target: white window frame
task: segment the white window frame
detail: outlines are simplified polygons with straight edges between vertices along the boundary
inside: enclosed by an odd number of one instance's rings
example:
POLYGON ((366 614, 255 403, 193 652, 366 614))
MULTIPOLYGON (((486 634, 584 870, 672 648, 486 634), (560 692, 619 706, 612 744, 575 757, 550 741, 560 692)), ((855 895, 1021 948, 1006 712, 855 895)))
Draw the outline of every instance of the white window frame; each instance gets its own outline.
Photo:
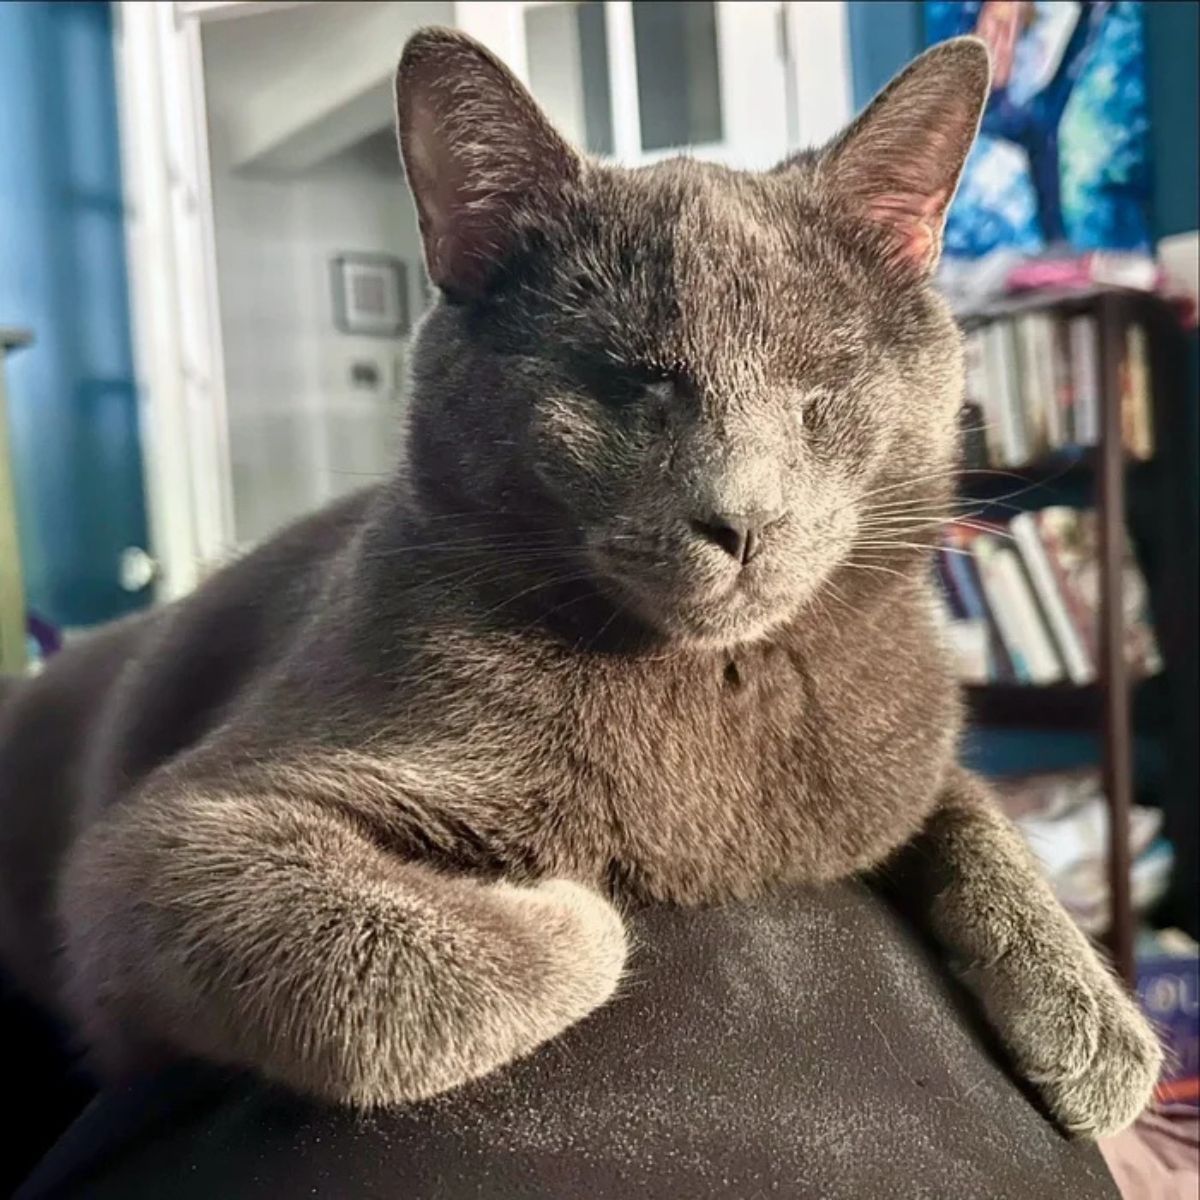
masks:
MULTIPOLYGON (((781 115, 787 132, 781 139, 779 158, 804 147, 823 144, 848 122, 852 112, 847 8, 844 0, 717 0, 717 48, 724 115, 733 115, 732 91, 745 83, 721 67, 750 5, 779 21, 780 39, 770 50, 783 56, 789 111, 781 115)), ((646 151, 642 149, 632 0, 605 0, 614 159, 630 166, 645 165, 685 150, 707 160, 744 166, 742 148, 728 137, 720 143, 646 151)), ((456 4, 456 24, 488 45, 526 84, 529 80, 524 27, 524 10, 571 0, 530 0, 510 4, 474 1, 456 4)), ((737 129, 728 132, 736 140, 737 129)))

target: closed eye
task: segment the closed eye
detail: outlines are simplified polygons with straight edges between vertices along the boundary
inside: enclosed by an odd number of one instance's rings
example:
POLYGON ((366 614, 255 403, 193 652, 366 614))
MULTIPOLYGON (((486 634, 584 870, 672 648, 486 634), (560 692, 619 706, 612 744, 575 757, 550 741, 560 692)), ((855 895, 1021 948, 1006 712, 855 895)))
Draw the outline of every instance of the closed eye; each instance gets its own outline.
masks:
POLYGON ((576 373, 584 387, 593 397, 608 407, 618 410, 632 406, 649 398, 666 400, 674 393, 675 381, 662 372, 634 364, 624 364, 609 360, 594 360, 579 365, 576 373))

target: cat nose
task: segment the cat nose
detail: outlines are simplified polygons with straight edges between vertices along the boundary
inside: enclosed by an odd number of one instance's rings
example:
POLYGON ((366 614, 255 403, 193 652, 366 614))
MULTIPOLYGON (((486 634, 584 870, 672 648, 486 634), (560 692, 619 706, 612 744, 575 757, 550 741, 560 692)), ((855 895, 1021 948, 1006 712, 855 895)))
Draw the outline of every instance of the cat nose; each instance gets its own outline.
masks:
POLYGON ((750 513, 713 513, 702 519, 692 519, 690 523, 692 530, 707 541, 719 547, 743 565, 749 563, 761 550, 763 532, 781 519, 782 513, 761 511, 750 513))

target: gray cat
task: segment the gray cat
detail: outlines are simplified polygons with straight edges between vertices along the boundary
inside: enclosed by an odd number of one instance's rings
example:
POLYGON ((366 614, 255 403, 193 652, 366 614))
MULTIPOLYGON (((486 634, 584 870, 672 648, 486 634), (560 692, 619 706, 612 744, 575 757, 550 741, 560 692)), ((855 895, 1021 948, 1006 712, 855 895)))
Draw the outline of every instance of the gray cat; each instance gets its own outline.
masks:
POLYGON ((588 161, 560 139, 520 84, 484 49, 455 32, 428 30, 408 42, 396 80, 401 147, 439 300, 416 335, 403 462, 393 478, 287 530, 179 603, 97 633, 8 695, 0 727, 5 833, 0 939, 7 965, 32 992, 67 1013, 103 1071, 118 1072, 179 1051, 246 1067, 319 1096, 361 1106, 393 1105, 450 1089, 531 1051, 614 996, 627 952, 618 902, 710 903, 870 870, 919 838, 933 932, 966 967, 996 1028, 1065 1128, 1090 1136, 1123 1127, 1145 1104, 1161 1061, 1154 1035, 1057 903, 982 784, 955 765, 960 701, 936 630, 927 575, 934 528, 952 499, 962 375, 956 326, 929 283, 944 220, 989 87, 986 50, 974 39, 946 43, 921 56, 831 145, 755 175, 678 158, 634 171, 588 161))

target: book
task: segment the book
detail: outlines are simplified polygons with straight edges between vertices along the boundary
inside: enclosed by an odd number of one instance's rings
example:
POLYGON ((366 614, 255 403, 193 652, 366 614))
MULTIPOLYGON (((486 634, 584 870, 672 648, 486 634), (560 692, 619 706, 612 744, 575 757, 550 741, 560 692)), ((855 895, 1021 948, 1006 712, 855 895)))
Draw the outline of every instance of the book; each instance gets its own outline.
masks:
POLYGON ((988 678, 996 680, 1015 680, 1017 677, 983 593, 972 548, 978 529, 964 523, 952 523, 943 530, 944 547, 939 553, 944 575, 955 595, 957 604, 965 620, 983 622, 988 631, 987 644, 989 666, 988 678))
POLYGON ((1056 431, 1060 439, 1053 443, 1054 448, 1070 447, 1077 443, 1074 408, 1074 385, 1071 366, 1071 350, 1067 322, 1055 316, 1051 323, 1051 340, 1052 368, 1055 392, 1055 404, 1059 414, 1056 421, 1056 431))
POLYGON ((1025 261, 1012 268, 1005 281, 1009 291, 1050 290, 1082 290, 1093 287, 1119 287, 1150 291, 1159 287, 1163 279, 1163 269, 1151 255, 1135 251, 1089 251, 1081 254, 1055 257, 1045 256, 1025 261))
POLYGON ((971 554, 958 552, 969 550, 969 544, 956 537, 954 529, 949 529, 946 536, 947 546, 940 550, 937 557, 940 573, 949 591, 953 594, 955 608, 963 619, 987 619, 987 610, 975 574, 974 566, 971 554))
MULTIPOLYGON (((986 449, 986 460, 982 465, 995 464, 1002 461, 1001 429, 998 414, 995 410, 993 390, 990 385, 987 370, 985 336, 983 330, 974 330, 967 334, 964 340, 964 388, 966 406, 976 406, 982 416, 980 422, 986 449)), ((968 455, 964 452, 964 460, 969 462, 968 455)))
MULTIPOLYGON (((1051 506, 1036 513, 1036 521, 1063 599, 1094 663, 1099 667, 1100 575, 1098 518, 1094 511, 1051 506)), ((1140 675, 1151 675, 1162 669, 1162 661, 1152 626, 1148 618, 1148 590, 1130 541, 1126 536, 1123 570, 1123 627, 1126 663, 1140 675)))
POLYGON ((1009 527, 1048 628, 1052 635, 1069 680, 1078 685, 1088 684, 1096 678, 1095 661, 1075 624, 1075 620, 1062 595, 1059 580, 1052 566, 1040 533, 1037 516, 1030 512, 1022 512, 1013 517, 1009 527))
POLYGON ((1051 425, 1058 415, 1053 410, 1053 382, 1049 375, 1052 365, 1049 345, 1046 335, 1048 328, 1048 318, 1043 313, 1029 313, 1017 318, 1014 329, 1019 371, 1019 388, 1027 440, 1026 458, 1036 458, 1045 454, 1052 443, 1050 439, 1051 425))
POLYGON ((1100 426, 1100 364, 1097 320, 1091 314, 1082 314, 1070 318, 1068 325, 1071 354, 1071 367, 1074 389, 1075 442, 1082 446, 1098 445, 1100 426))
POLYGON ((1033 340, 1036 353, 1036 376, 1040 399, 1044 412, 1043 419, 1047 449, 1056 449, 1066 444, 1062 427, 1062 413, 1059 406, 1055 359, 1055 319, 1050 313, 1038 313, 1034 326, 1033 340))
POLYGON ((974 548, 983 589, 1017 677, 1020 681, 1040 685, 1058 682, 1063 678, 1063 670, 1039 611, 1015 550, 1002 545, 993 534, 981 534, 975 539, 974 548))
POLYGON ((944 604, 947 620, 960 620, 969 617, 965 607, 958 594, 947 561, 948 556, 940 549, 935 555, 934 578, 941 600, 944 604))
POLYGON ((1135 458, 1143 461, 1152 458, 1154 451, 1154 441, 1147 340, 1145 332, 1141 325, 1133 324, 1126 329, 1126 342, 1123 373, 1122 418, 1124 445, 1135 458))
MULTIPOLYGON (((1016 515, 1007 523, 978 518, 947 523, 936 559, 936 576, 946 599, 949 621, 976 624, 976 632, 962 631, 960 639, 974 647, 980 626, 987 627, 988 680, 1046 685, 1066 680, 1081 687, 1093 682, 1101 675, 1099 523, 1095 511, 1052 506, 1016 515)), ((1123 566, 1122 625, 1126 661, 1137 678, 1153 675, 1163 666, 1148 607, 1149 591, 1130 540, 1126 535, 1123 566)), ((959 657, 976 662, 973 648, 959 657)))
POLYGON ((1174 951, 1162 946, 1154 954, 1139 956, 1137 964, 1137 995, 1143 1011, 1159 1032, 1167 1052, 1166 1061, 1156 1094, 1159 1102, 1189 1105, 1193 1110, 1200 1109, 1200 1012, 1197 1001, 1200 996, 1200 957, 1193 948, 1174 951))
POLYGON ((934 608, 935 620, 940 628, 947 629, 958 621, 959 617, 955 610, 948 593, 942 588, 935 589, 934 608))
POLYGON ((1064 664, 1018 549, 1013 545, 1006 545, 1001 548, 999 568, 1018 622, 1027 660, 1030 664, 1031 681, 1038 684, 1049 684, 1063 681, 1066 677, 1064 664))
MULTIPOLYGON (((965 335, 965 400, 983 410, 988 461, 995 465, 1020 466, 1060 448, 1098 446, 1103 422, 1103 363, 1097 318, 1089 312, 1065 318, 1051 311, 1036 311, 993 320, 965 335)), ((1143 461, 1154 454, 1153 396, 1146 329, 1135 323, 1126 328, 1119 370, 1121 436, 1127 452, 1143 461)), ((979 455, 977 435, 971 446, 973 466, 979 455)))
POLYGON ((981 407, 973 402, 967 401, 960 410, 960 439, 961 449, 960 458, 962 469, 969 471, 986 469, 992 460, 987 442, 986 425, 986 418, 981 407))
POLYGON ((989 395, 1000 431, 1001 464, 1018 465, 1027 462, 1030 456, 1029 445, 1019 384, 1015 336, 1012 322, 998 319, 985 328, 985 345, 989 395))
POLYGON ((1042 414, 1042 424, 1044 432, 1044 450, 1054 450, 1065 444, 1062 429, 1062 414, 1058 401, 1058 382, 1056 377, 1054 335, 1055 321, 1049 313, 1031 314, 1031 324, 1027 337, 1032 355, 1032 384, 1036 391, 1042 414))
POLYGON ((1075 526, 1077 513, 1072 509, 1059 506, 1050 506, 1032 514, 1038 529, 1039 538, 1046 552, 1046 559, 1055 578, 1057 592, 1062 600, 1088 659, 1095 666, 1098 662, 1098 625, 1095 614, 1085 600, 1082 590, 1076 586, 1074 575, 1080 569, 1078 535, 1075 526))
POLYGON ((992 667, 989 649, 989 629, 987 620, 981 617, 972 619, 966 617, 948 572, 945 567, 946 553, 940 552, 936 555, 935 588, 935 619, 955 663, 957 678, 964 683, 985 683, 991 677, 992 667))
POLYGON ((991 678, 992 668, 989 646, 989 628, 987 622, 983 620, 953 619, 945 623, 944 629, 948 643, 956 663, 958 680, 966 684, 984 684, 991 678))

